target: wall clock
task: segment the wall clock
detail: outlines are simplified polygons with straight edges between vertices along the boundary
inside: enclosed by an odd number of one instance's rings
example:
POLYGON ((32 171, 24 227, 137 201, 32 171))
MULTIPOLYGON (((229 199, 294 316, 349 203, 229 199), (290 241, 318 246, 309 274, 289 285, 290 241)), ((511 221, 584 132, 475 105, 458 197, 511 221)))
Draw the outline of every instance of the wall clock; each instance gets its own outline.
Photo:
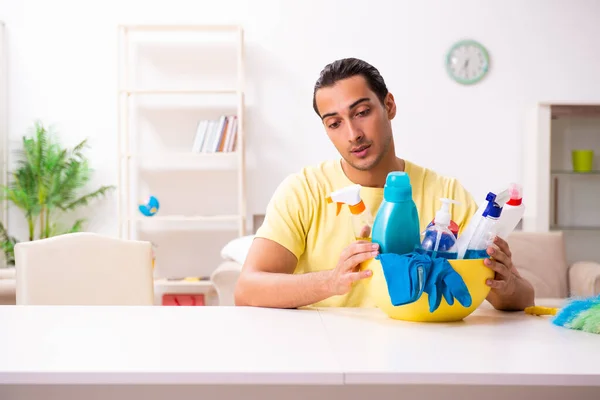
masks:
POLYGON ((446 68, 448 73, 452 79, 461 84, 468 85, 474 84, 482 80, 488 72, 489 68, 489 55, 487 49, 479 43, 473 40, 461 40, 453 45, 448 52, 446 58, 446 68))

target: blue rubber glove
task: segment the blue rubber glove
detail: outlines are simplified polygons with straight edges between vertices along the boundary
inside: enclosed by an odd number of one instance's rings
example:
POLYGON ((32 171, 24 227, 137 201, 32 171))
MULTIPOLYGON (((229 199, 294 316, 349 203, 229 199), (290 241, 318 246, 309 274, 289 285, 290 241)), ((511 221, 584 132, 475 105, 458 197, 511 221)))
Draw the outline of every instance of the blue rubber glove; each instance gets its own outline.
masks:
POLYGON ((391 303, 395 306, 411 303, 419 299, 424 290, 428 275, 432 265, 432 259, 425 255, 414 252, 401 255, 393 253, 388 253, 378 254, 375 258, 381 262, 382 268, 386 280, 391 303))
POLYGON ((472 302, 470 294, 462 278, 452 267, 447 259, 439 257, 432 258, 429 254, 419 251, 416 251, 401 255, 390 253, 379 254, 375 258, 380 261, 386 281, 391 302, 395 306, 412 303, 420 298, 423 292, 428 293, 430 313, 438 308, 443 295, 449 305, 453 305, 456 298, 464 307, 469 307, 472 302))
POLYGON ((465 307, 469 307, 473 302, 467 287, 462 278, 452 267, 446 258, 433 258, 431 267, 424 290, 428 295, 430 312, 433 312, 440 306, 442 295, 446 300, 449 305, 454 305, 454 299, 456 299, 465 307))

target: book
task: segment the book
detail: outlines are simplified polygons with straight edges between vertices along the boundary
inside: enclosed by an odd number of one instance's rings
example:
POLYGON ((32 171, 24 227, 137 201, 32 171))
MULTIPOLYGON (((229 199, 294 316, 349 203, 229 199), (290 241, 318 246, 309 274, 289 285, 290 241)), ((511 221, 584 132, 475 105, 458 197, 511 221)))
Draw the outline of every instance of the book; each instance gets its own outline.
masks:
POLYGON ((202 120, 198 122, 196 133, 192 145, 192 152, 197 153, 212 153, 233 152, 236 148, 238 129, 238 118, 234 115, 221 115, 218 119, 210 120, 202 120))

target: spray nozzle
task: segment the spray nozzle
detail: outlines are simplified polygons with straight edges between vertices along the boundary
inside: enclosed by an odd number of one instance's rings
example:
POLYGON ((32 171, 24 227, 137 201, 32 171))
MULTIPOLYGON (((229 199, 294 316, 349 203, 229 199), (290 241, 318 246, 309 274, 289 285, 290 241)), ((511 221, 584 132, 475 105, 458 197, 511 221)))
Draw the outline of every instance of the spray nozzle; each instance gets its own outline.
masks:
POLYGON ((442 205, 435 215, 434 224, 448 227, 451 222, 451 215, 449 209, 450 203, 457 204, 461 204, 458 201, 446 198, 440 198, 442 205))
POLYGON ((349 207, 352 214, 359 214, 364 211, 366 207, 360 196, 361 185, 356 184, 338 190, 331 193, 326 199, 329 204, 335 202, 337 207, 336 212, 336 217, 341 210, 342 204, 347 204, 349 207))
POLYGON ((499 218, 501 214, 503 207, 510 198, 508 189, 498 193, 497 195, 491 192, 488 193, 486 197, 488 204, 483 212, 482 216, 484 217, 489 216, 495 218, 499 218))
POLYGON ((522 186, 516 183, 511 183, 508 189, 509 199, 507 203, 506 204, 517 206, 521 204, 522 202, 522 195, 523 191, 522 186))

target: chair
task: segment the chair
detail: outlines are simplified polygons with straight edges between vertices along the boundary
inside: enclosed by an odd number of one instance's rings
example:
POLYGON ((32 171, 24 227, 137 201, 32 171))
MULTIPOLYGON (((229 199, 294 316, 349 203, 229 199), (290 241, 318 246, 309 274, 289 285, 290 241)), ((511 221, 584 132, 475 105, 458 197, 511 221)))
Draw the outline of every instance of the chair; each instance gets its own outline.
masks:
POLYGON ((211 275, 211 280, 214 286, 218 296, 218 306, 235 306, 235 297, 234 295, 236 283, 241 272, 241 268, 242 264, 232 261, 225 260, 219 265, 211 275))
POLYGON ((153 305, 154 297, 151 242, 126 240, 102 236, 94 233, 71 233, 44 239, 19 243, 15 247, 16 305, 153 305))

